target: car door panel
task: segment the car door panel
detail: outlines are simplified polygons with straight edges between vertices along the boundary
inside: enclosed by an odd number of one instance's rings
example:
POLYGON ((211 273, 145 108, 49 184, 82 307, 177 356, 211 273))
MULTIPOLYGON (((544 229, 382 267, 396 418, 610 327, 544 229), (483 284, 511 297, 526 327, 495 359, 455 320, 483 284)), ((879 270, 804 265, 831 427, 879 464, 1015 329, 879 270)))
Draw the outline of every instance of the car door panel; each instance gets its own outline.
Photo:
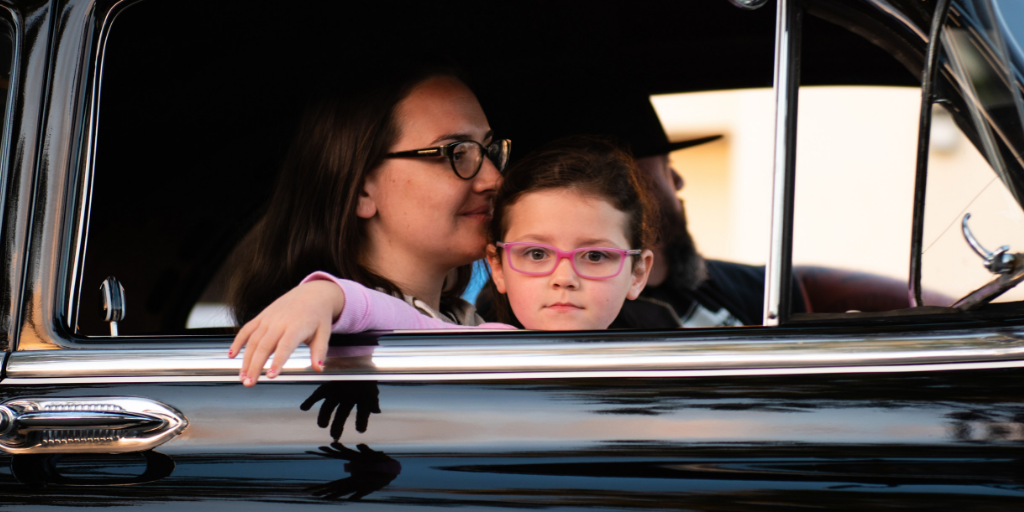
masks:
MULTIPOLYGON (((25 504, 58 504, 74 498, 98 504, 190 502, 190 506, 220 507, 227 501, 283 501, 293 505, 348 499, 384 505, 452 505, 501 507, 644 508, 718 505, 743 508, 765 498, 784 506, 813 505, 855 509, 883 496, 889 504, 920 503, 922 493, 936 509, 950 509, 968 502, 996 507, 1024 497, 1021 477, 1024 406, 1016 396, 1021 369, 978 371, 708 378, 497 380, 457 382, 263 382, 251 390, 234 383, 95 384, 88 386, 0 386, 4 399, 33 396, 143 396, 175 406, 187 416, 190 424, 182 435, 155 450, 173 462, 173 472, 151 482, 141 475, 160 475, 160 456, 140 470, 138 458, 109 463, 133 466, 139 482, 118 486, 117 499, 103 497, 114 485, 74 483, 67 471, 27 471, 33 462, 18 462, 23 456, 4 456, 11 470, 3 475, 3 493, 25 504), (337 445, 317 420, 324 407, 348 420, 337 445), (358 416, 365 417, 365 432, 357 431, 358 416), (46 498, 33 491, 45 485, 46 498), (40 474, 54 481, 40 483, 40 474)), ((83 464, 61 463, 84 474, 83 464)))

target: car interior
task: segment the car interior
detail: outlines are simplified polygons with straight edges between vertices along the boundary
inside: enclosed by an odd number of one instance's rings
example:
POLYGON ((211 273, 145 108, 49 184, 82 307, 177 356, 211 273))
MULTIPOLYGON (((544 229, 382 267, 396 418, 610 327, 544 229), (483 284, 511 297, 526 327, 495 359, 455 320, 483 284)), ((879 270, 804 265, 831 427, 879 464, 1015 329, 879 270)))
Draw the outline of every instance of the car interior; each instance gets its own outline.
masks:
MULTIPOLYGON (((296 5, 277 2, 223 2, 203 6, 204 16, 184 19, 175 5, 145 0, 119 10, 105 43, 96 145, 86 232, 71 315, 76 336, 106 336, 110 329, 99 311, 97 289, 107 276, 116 276, 125 289, 127 315, 119 326, 121 335, 231 334, 232 327, 187 328, 195 304, 224 302, 233 261, 244 250, 246 237, 261 216, 298 118, 313 86, 326 78, 359 79, 361 62, 385 62, 415 55, 447 57, 464 71, 498 137, 514 140, 513 160, 564 134, 564 99, 583 89, 597 89, 612 76, 650 94, 771 87, 773 74, 775 9, 743 10, 726 0, 578 5, 558 2, 494 3, 437 6, 412 3, 332 3, 296 5)), ((921 58, 906 41, 871 36, 873 24, 883 23, 842 2, 808 2, 804 22, 800 77, 802 85, 878 85, 917 87, 921 58)), ((852 278, 857 272, 834 272, 819 268, 798 268, 795 272, 812 309, 801 321, 850 321, 850 313, 890 312, 908 308, 905 281, 852 278)), ((1014 304, 987 306, 1001 316, 1020 309, 1014 304)), ((958 123, 968 138, 978 140, 967 123, 958 123)))

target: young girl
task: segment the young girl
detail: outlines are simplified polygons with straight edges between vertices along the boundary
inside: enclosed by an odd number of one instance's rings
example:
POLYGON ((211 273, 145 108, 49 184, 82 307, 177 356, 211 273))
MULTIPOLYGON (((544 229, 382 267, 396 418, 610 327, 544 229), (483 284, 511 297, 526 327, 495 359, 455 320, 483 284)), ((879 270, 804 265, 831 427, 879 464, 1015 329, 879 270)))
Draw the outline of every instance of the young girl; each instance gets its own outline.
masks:
MULTIPOLYGON (((653 207, 632 157, 610 142, 593 136, 562 139, 526 157, 509 171, 495 198, 494 211, 490 224, 487 258, 499 299, 499 309, 507 305, 525 329, 550 330, 591 330, 608 328, 627 299, 635 299, 644 288, 653 259, 653 207)), ((315 369, 322 368, 330 333, 394 329, 467 329, 423 315, 403 300, 321 272, 313 273, 291 291, 279 298, 239 330, 228 356, 234 358, 243 346, 248 346, 240 378, 246 386, 254 385, 268 357, 276 354, 266 376, 274 378, 298 343, 309 343, 315 369)), ((477 328, 514 328, 507 324, 484 323, 477 328)))

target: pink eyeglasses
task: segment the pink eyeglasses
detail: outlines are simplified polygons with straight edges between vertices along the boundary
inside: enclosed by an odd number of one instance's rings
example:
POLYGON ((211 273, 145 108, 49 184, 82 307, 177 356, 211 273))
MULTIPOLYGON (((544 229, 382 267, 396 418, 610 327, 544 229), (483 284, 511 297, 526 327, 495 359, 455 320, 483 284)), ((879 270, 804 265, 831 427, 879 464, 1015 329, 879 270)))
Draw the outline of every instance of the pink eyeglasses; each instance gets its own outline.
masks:
POLYGON ((641 250, 628 250, 604 247, 584 247, 569 251, 563 251, 550 245, 527 242, 496 242, 495 245, 504 249, 511 268, 520 273, 532 276, 544 276, 553 273, 561 259, 568 259, 577 275, 583 278, 596 280, 613 278, 621 273, 626 257, 639 255, 641 250))

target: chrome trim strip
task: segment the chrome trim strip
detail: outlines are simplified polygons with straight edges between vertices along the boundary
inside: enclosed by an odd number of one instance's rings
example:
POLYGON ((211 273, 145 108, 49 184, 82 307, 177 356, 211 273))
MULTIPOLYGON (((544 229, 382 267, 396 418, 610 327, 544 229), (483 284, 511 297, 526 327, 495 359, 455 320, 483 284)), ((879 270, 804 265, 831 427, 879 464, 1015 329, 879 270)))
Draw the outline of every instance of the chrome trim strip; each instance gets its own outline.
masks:
POLYGON ((919 121, 914 189, 912 211, 912 226, 908 285, 909 307, 914 308, 924 306, 921 288, 925 205, 927 186, 932 110, 935 101, 934 84, 937 78, 940 43, 939 36, 949 11, 950 0, 938 0, 933 11, 924 67, 921 74, 921 104, 919 112, 919 121))
POLYGON ((774 152, 770 244, 765 273, 765 294, 763 316, 763 326, 777 326, 785 322, 790 310, 792 233, 796 151, 797 107, 799 88, 800 51, 802 7, 794 0, 778 0, 777 7, 776 39, 774 73, 774 90, 776 103, 774 137, 774 152))
MULTIPOLYGON (((11 69, 8 80, 8 88, 6 101, 3 106, 4 110, 3 124, 0 128, 0 178, 0 216, 6 212, 6 202, 11 160, 10 155, 12 144, 10 140, 13 128, 14 111, 17 97, 20 92, 22 47, 23 43, 22 33, 24 25, 19 12, 6 5, 0 5, 3 10, 7 11, 11 21, 12 51, 11 69)), ((0 229, 3 225, 4 219, 0 218, 0 229)))
POLYGON ((960 85, 962 94, 969 111, 978 135, 984 155, 994 172, 1004 184, 1012 183, 1009 172, 999 150, 996 137, 992 130, 998 126, 985 107, 972 81, 968 71, 969 64, 965 62, 961 53, 958 49, 949 30, 942 30, 940 37, 943 51, 953 78, 960 85))
MULTIPOLYGON (((532 380, 539 379, 620 378, 680 378, 758 376, 813 375, 868 373, 901 373, 943 371, 988 370, 1015 368, 1024 368, 1024 360, 970 363, 950 363, 910 365, 786 368, 750 369, 638 371, 543 372, 475 373, 449 374, 343 374, 305 375, 283 375, 271 380, 262 380, 263 384, 279 382, 371 381, 397 382, 426 381, 532 380)), ((91 377, 73 378, 24 378, 4 379, 0 384, 0 390, 4 386, 90 384, 163 383, 201 383, 238 382, 237 376, 226 376, 112 377, 108 378, 91 377)))
MULTIPOLYGON (((698 371, 721 372, 806 369, 812 373, 845 370, 858 371, 864 367, 895 367, 923 365, 1024 362, 1024 337, 995 333, 986 334, 953 333, 940 337, 844 338, 792 341, 717 340, 543 343, 511 345, 335 347, 326 362, 326 376, 312 371, 308 347, 299 348, 288 361, 279 380, 303 377, 314 380, 341 378, 397 379, 406 378, 440 380, 465 378, 553 378, 559 375, 646 375, 698 371)), ((242 359, 228 359, 222 349, 144 349, 136 350, 56 350, 16 352, 10 356, 3 384, 30 379, 79 378, 108 382, 114 378, 223 377, 236 380, 242 359)))
POLYGON ((867 0, 867 2, 873 5, 877 9, 885 13, 894 19, 898 20, 907 28, 916 34, 923 41, 928 41, 928 35, 900 10, 893 6, 886 0, 867 0))
MULTIPOLYGON (((32 112, 38 121, 42 120, 39 109, 41 105, 31 103, 24 88, 26 82, 32 80, 32 73, 25 73, 22 68, 27 67, 25 51, 31 52, 31 48, 26 49, 25 23, 21 12, 9 6, 3 7, 11 13, 14 32, 14 53, 12 57, 12 70, 9 78, 8 99, 6 106, 2 155, 3 159, 0 192, 0 213, 3 217, 0 227, 9 233, 9 246, 15 251, 28 246, 26 239, 20 236, 24 226, 30 226, 31 214, 24 216, 17 213, 18 207, 11 208, 8 198, 20 193, 24 188, 22 183, 12 181, 17 174, 13 166, 17 164, 17 145, 12 139, 15 132, 14 122, 17 115, 19 124, 25 124, 26 111, 32 112), (19 109, 18 100, 26 94, 26 101, 19 109)), ((22 327, 21 316, 24 309, 25 286, 27 267, 23 258, 15 258, 14 262, 5 263, 4 270, 10 281, 10 295, 4 313, 8 318, 3 325, 10 330, 7 334, 7 350, 16 349, 22 327)), ((33 161, 31 174, 34 179, 36 153, 41 130, 37 129, 34 135, 23 134, 20 140, 24 143, 32 137, 29 161, 33 161)), ((25 169, 25 160, 21 160, 21 168, 25 169)), ((20 180, 25 181, 24 173, 20 180)))

